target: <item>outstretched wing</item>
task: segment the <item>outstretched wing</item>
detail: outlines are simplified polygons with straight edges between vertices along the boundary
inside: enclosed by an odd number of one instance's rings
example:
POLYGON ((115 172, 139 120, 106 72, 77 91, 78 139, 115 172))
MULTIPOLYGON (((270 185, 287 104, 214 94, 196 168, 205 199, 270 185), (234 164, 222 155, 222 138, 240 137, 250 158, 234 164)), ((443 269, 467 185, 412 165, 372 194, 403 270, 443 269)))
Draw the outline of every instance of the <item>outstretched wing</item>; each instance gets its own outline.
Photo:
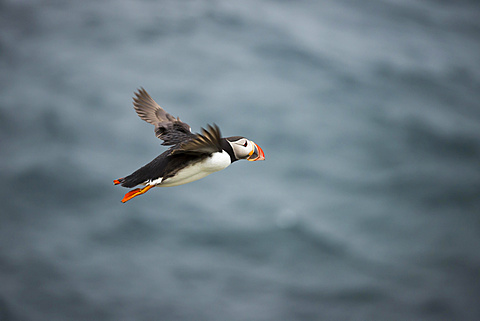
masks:
POLYGON ((221 141, 221 135, 219 127, 215 124, 212 126, 208 125, 207 129, 202 128, 202 133, 194 135, 194 137, 190 139, 179 144, 179 146, 173 149, 170 155, 183 154, 211 154, 215 152, 222 152, 221 141))
POLYGON ((192 133, 189 125, 181 121, 178 117, 176 118, 171 115, 158 105, 148 93, 142 88, 140 88, 133 98, 133 102, 134 108, 140 118, 155 126, 155 132, 156 136, 164 141, 161 145, 174 145, 193 138, 197 135, 192 133))

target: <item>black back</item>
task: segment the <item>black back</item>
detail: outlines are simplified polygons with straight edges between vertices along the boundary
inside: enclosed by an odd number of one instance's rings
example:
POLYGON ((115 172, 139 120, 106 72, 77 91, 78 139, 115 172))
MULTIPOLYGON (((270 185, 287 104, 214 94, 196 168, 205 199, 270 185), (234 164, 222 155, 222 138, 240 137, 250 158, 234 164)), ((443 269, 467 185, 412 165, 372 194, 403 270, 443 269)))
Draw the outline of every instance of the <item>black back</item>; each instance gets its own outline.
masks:
POLYGON ((187 166, 204 159, 210 155, 206 154, 179 154, 171 155, 173 147, 160 155, 147 164, 126 177, 119 180, 122 186, 125 187, 130 188, 143 183, 149 180, 154 180, 163 177, 164 180, 175 175, 179 171, 187 166))

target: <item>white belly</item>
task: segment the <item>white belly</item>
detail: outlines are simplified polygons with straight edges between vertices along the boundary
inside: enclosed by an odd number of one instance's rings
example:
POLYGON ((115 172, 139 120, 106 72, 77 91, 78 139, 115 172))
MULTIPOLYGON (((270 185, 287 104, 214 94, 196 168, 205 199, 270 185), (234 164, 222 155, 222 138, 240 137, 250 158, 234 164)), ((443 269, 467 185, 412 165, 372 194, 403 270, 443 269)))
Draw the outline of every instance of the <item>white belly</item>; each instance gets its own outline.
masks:
POLYGON ((155 185, 161 187, 165 187, 181 185, 195 181, 205 177, 217 171, 219 171, 229 166, 231 162, 229 154, 224 151, 220 153, 218 152, 200 162, 190 165, 181 170, 173 177, 167 178, 166 180, 162 180, 162 178, 157 179, 147 183, 147 185, 155 185))

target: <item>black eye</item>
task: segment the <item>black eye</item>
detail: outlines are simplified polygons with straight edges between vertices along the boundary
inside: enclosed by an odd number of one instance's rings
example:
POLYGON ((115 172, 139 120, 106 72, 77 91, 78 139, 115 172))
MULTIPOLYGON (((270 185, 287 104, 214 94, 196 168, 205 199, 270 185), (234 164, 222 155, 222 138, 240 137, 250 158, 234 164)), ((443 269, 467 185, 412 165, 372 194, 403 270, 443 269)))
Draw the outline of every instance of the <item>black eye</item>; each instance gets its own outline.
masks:
POLYGON ((242 145, 245 147, 247 147, 248 143, 248 141, 244 141, 246 142, 242 145))

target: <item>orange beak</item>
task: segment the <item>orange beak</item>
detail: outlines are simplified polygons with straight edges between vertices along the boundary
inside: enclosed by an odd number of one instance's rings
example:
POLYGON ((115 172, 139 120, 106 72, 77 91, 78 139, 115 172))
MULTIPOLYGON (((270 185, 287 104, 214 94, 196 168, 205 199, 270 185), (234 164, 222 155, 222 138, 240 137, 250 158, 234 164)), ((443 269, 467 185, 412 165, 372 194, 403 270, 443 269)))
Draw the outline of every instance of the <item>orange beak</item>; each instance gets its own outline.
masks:
POLYGON ((252 141, 253 147, 253 149, 250 155, 247 159, 249 161, 265 160, 265 156, 263 151, 257 144, 252 141))

